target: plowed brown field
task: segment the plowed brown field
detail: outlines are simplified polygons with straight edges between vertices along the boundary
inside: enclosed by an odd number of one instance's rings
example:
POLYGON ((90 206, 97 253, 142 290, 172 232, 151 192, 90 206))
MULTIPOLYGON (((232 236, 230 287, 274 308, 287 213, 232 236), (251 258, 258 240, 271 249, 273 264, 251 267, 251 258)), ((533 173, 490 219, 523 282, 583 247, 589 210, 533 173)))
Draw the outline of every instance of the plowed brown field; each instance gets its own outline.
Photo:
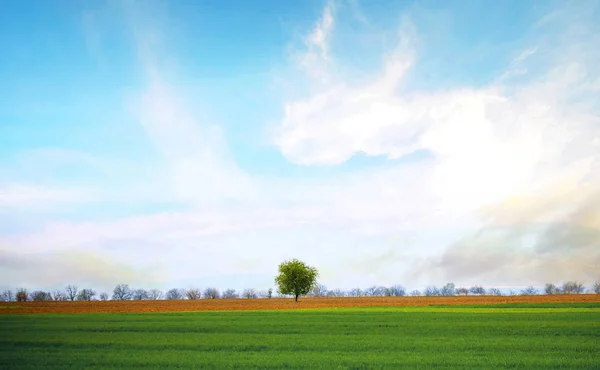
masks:
POLYGON ((291 299, 210 299, 171 301, 114 301, 66 302, 18 302, 0 303, 0 314, 33 313, 123 313, 206 311, 229 310, 266 310, 289 309, 328 308, 383 306, 416 306, 439 305, 490 304, 519 303, 591 302, 600 302, 600 294, 583 294, 581 295, 547 295, 525 296, 483 296, 449 297, 378 297, 342 298, 301 298, 298 303, 291 299))

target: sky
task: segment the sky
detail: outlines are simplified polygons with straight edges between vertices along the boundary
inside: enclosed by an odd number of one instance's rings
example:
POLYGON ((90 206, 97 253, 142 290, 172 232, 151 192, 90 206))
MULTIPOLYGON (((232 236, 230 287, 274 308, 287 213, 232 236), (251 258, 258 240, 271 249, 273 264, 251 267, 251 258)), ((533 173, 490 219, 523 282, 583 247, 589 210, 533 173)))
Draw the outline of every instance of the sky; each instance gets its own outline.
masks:
POLYGON ((279 262, 295 257, 320 270, 319 281, 331 289, 400 284, 412 290, 452 282, 459 286, 480 285, 507 289, 575 279, 589 284, 600 276, 600 9, 598 1, 368 1, 364 0, 246 1, 74 1, 10 0, 0 3, 0 288, 57 289, 69 284, 110 292, 115 284, 126 283, 135 288, 272 288, 279 262))

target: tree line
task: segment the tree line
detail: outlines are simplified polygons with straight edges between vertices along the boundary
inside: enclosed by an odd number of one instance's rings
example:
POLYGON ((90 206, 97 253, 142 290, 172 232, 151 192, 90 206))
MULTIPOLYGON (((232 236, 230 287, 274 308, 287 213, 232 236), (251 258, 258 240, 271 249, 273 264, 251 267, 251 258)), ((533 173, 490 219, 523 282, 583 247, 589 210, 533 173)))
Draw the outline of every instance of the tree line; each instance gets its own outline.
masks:
MULTIPOLYGON (((274 280, 277 287, 276 297, 294 297, 297 302, 300 296, 325 297, 379 297, 426 296, 486 295, 497 296, 503 295, 499 289, 495 288, 486 289, 482 286, 456 287, 454 283, 448 283, 442 287, 428 286, 422 291, 414 290, 409 293, 402 285, 396 285, 389 287, 373 286, 363 290, 359 288, 343 291, 339 289, 329 290, 323 285, 316 282, 319 274, 316 268, 307 265, 303 262, 296 259, 292 259, 279 264, 279 273, 274 280)), ((240 294, 234 289, 228 289, 222 292, 212 286, 203 290, 196 288, 185 289, 173 288, 164 293, 157 289, 135 289, 126 284, 118 284, 114 288, 110 299, 115 301, 134 300, 159 300, 236 299, 241 298, 252 299, 273 297, 273 288, 266 291, 258 291, 254 289, 244 289, 240 294)), ((65 289, 48 292, 40 290, 29 292, 25 288, 18 289, 14 294, 10 289, 0 293, 0 301, 87 301, 98 300, 105 301, 109 300, 109 295, 104 292, 99 294, 91 288, 80 289, 75 285, 68 285, 65 289)), ((585 287, 583 283, 575 281, 568 281, 559 286, 549 283, 545 285, 544 294, 579 294, 584 293, 585 287)), ((520 291, 520 295, 535 295, 539 293, 535 287, 530 286, 520 291)), ((593 285, 589 291, 600 294, 600 278, 593 285)), ((508 295, 516 295, 516 292, 510 291, 508 295)))
MULTIPOLYGON (((105 292, 99 293, 90 288, 80 288, 75 285, 68 285, 62 290, 57 290, 49 292, 40 290, 29 291, 23 288, 14 291, 6 290, 0 294, 0 300, 5 302, 14 301, 20 302, 33 301, 87 301, 98 300, 102 301, 113 300, 185 300, 210 299, 250 299, 295 297, 295 294, 282 294, 279 288, 276 292, 272 289, 265 290, 245 289, 239 292, 234 289, 228 289, 221 291, 213 287, 208 287, 204 289, 194 288, 185 289, 173 288, 164 292, 158 289, 149 289, 133 288, 126 284, 119 284, 114 287, 111 295, 105 292)), ((434 286, 428 286, 422 290, 414 290, 410 291, 400 285, 396 285, 388 287, 380 286, 372 286, 365 289, 356 288, 348 290, 334 289, 330 290, 325 285, 317 283, 313 284, 305 295, 312 297, 391 297, 414 296, 466 296, 470 295, 483 296, 554 294, 581 294, 586 292, 600 294, 600 278, 588 290, 582 282, 568 281, 558 285, 546 283, 542 291, 532 286, 527 287, 519 291, 510 291, 504 294, 497 288, 486 289, 482 286, 456 287, 452 282, 440 287, 434 286)))

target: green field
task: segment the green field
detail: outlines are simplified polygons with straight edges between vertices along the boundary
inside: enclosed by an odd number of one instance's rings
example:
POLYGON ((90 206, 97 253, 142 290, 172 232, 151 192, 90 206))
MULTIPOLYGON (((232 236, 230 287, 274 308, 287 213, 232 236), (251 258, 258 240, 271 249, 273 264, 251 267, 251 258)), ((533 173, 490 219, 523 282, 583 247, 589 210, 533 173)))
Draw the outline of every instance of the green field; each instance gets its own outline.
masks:
POLYGON ((365 308, 361 309, 328 309, 293 311, 257 311, 138 314, 0 315, 0 367, 5 368, 83 369, 93 367, 133 369, 138 368, 396 368, 515 368, 532 369, 573 368, 600 369, 600 304, 576 304, 538 305, 365 308))

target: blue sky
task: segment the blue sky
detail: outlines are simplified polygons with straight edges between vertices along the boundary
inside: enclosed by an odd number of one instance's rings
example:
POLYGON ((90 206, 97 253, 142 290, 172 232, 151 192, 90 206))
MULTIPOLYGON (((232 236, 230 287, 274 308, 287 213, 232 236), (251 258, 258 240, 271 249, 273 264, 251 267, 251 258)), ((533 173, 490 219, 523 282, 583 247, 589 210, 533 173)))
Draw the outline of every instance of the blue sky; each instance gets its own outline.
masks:
POLYGON ((320 269, 322 283, 333 289, 400 284, 412 289, 445 284, 515 287, 574 279, 590 282, 600 275, 600 51, 599 7, 597 2, 511 1, 494 2, 317 0, 297 2, 256 1, 100 1, 94 2, 4 1, 0 16, 0 286, 54 289, 74 282, 107 292, 117 283, 148 287, 270 288, 279 262, 295 256, 320 269))

